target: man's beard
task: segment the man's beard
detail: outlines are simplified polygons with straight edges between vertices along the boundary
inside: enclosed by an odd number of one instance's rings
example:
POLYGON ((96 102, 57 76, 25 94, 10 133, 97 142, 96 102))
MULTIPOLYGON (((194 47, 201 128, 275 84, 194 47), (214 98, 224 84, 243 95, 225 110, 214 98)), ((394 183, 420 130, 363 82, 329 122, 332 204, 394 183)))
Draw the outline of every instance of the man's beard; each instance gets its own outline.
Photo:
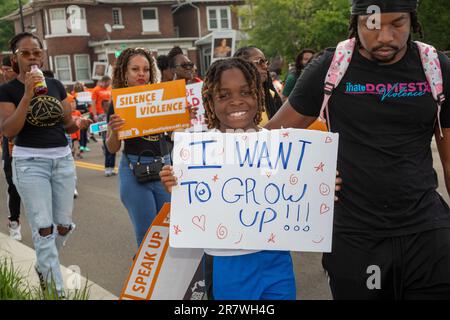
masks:
POLYGON ((397 56, 401 50, 400 48, 396 46, 386 45, 381 45, 372 49, 369 53, 372 59, 377 62, 382 63, 388 63, 394 60, 397 56), (392 49, 392 53, 391 54, 387 56, 383 56, 377 55, 377 51, 381 49, 392 49))

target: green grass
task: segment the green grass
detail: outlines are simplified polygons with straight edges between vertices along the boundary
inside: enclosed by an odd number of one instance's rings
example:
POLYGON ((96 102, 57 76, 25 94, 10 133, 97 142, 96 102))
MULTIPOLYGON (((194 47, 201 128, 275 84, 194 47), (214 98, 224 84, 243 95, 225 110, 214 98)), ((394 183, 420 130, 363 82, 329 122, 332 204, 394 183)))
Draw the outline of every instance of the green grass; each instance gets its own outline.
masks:
POLYGON ((25 276, 21 272, 21 271, 15 268, 11 260, 6 258, 0 258, 0 300, 88 300, 89 298, 91 285, 88 285, 87 279, 80 289, 70 290, 65 290, 65 297, 61 298, 56 294, 56 290, 54 282, 51 283, 45 291, 39 286, 33 286, 27 281, 25 276))

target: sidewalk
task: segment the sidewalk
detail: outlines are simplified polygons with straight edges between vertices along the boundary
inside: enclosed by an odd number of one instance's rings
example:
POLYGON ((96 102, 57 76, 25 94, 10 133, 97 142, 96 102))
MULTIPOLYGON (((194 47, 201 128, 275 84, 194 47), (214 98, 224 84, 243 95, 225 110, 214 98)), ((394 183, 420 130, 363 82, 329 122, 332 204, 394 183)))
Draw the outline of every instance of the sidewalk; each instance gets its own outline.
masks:
MULTIPOLYGON (((31 286, 39 287, 39 280, 34 268, 36 260, 35 251, 19 242, 11 239, 9 236, 0 232, 0 258, 6 257, 11 259, 14 267, 24 275, 28 276, 28 281, 31 286)), ((90 286, 90 300, 116 300, 119 298, 91 281, 88 281, 88 286, 90 286)), ((69 277, 73 277, 73 272, 65 267, 61 265, 61 271, 64 279, 64 283, 68 283, 67 281, 69 277)), ((86 279, 81 276, 81 283, 82 287, 86 283, 86 279)))

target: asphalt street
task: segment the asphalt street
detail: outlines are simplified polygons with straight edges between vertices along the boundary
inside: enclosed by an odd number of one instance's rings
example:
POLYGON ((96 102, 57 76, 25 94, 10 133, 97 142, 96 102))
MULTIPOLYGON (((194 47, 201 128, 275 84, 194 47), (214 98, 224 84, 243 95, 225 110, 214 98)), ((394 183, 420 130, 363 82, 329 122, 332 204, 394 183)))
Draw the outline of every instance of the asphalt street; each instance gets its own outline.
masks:
MULTIPOLYGON (((90 152, 85 154, 84 159, 77 160, 78 188, 79 196, 75 201, 75 206, 73 218, 77 226, 67 245, 61 252, 60 256, 61 264, 67 266, 76 265, 80 268, 82 275, 118 296, 121 290, 131 265, 132 259, 137 249, 130 219, 120 200, 118 190, 118 176, 105 177, 103 170, 103 157, 101 149, 101 143, 89 142, 90 152)), ((332 299, 321 263, 321 253, 293 253, 297 285, 297 298, 301 300, 332 299)), ((2 170, 0 176, 0 232, 7 233, 6 181, 2 170)), ((442 180, 443 174, 437 151, 433 145, 433 156, 435 160, 435 167, 440 180, 439 190, 448 202, 449 199, 442 180)), ((25 215, 21 215, 23 243, 28 246, 32 247, 31 233, 25 215)), ((116 163, 120 159, 118 154, 116 163)))

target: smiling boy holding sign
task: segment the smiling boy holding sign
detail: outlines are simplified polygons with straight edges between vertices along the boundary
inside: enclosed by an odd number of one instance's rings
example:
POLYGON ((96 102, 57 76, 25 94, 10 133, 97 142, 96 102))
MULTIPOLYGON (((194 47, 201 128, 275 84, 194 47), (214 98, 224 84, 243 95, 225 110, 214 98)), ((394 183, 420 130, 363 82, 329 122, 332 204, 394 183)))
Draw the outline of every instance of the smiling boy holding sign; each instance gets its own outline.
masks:
POLYGON ((206 76, 203 88, 203 101, 210 129, 216 129, 220 132, 194 133, 176 133, 175 156, 175 167, 165 166, 159 175, 167 191, 173 192, 170 232, 170 246, 190 248, 205 248, 207 287, 212 288, 208 296, 217 299, 296 299, 292 261, 289 251, 294 245, 291 237, 306 238, 305 242, 312 241, 328 243, 324 247, 329 250, 331 242, 333 195, 336 162, 337 136, 330 134, 287 131, 270 133, 258 127, 264 107, 264 101, 261 80, 256 69, 252 64, 241 59, 234 58, 213 62, 206 76), (329 146, 322 163, 316 163, 318 149, 329 141, 329 146), (317 172, 318 177, 314 179, 314 165, 327 173, 317 172), (245 130, 245 133, 226 133, 228 130, 245 130), (328 189, 316 184, 318 180, 328 185, 328 189), (322 201, 318 206, 311 198, 316 197, 322 201), (315 229, 307 227, 310 222, 320 227, 315 229), (315 238, 323 233, 329 240, 315 238), (289 224, 289 231, 283 228, 289 224), (290 177, 294 172, 297 177, 290 177))

